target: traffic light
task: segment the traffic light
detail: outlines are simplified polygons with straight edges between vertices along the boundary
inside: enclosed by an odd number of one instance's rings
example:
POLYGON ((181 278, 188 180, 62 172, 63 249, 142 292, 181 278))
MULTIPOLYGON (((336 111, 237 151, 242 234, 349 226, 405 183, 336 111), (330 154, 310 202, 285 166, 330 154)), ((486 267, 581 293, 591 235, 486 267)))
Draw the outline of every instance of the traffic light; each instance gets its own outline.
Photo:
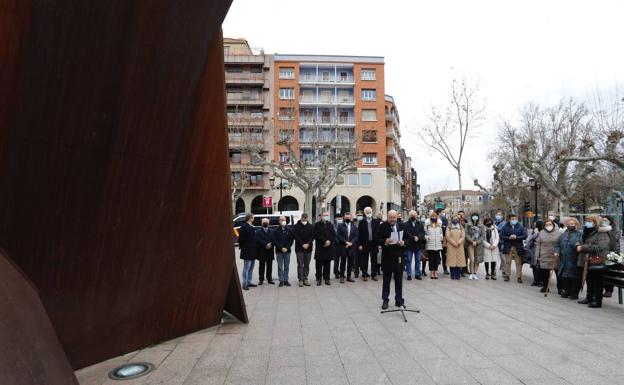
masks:
POLYGON ((524 204, 524 211, 525 213, 529 211, 530 211, 530 203, 529 201, 525 201, 524 204))

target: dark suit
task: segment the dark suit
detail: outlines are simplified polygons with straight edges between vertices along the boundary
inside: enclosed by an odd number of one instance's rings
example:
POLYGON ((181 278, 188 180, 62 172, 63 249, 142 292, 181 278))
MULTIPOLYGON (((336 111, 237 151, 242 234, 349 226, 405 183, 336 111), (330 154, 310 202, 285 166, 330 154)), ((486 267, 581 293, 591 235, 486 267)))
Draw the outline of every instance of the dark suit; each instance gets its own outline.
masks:
POLYGON ((266 278, 270 283, 272 280, 272 265, 274 258, 273 231, 271 228, 260 228, 256 229, 256 235, 257 251, 259 263, 259 282, 262 283, 264 279, 266 270, 266 278), (270 243, 272 244, 270 250, 265 247, 270 243))
POLYGON ((244 263, 242 275, 242 287, 246 290, 251 282, 255 260, 257 255, 255 231, 253 226, 246 222, 239 229, 239 237, 238 239, 240 251, 240 258, 244 260, 244 263))
MULTIPOLYGON (((387 221, 380 224, 377 235, 378 244, 382 246, 382 260, 383 280, 382 299, 387 302, 390 291, 390 281, 394 277, 395 285, 395 300, 398 304, 402 304, 402 276, 404 268, 404 248, 397 244, 385 245, 386 239, 390 238, 393 231, 392 227, 387 221)), ((402 227, 398 222, 395 227, 396 232, 402 231, 402 227)), ((405 238, 405 233, 403 233, 403 241, 405 238)))
POLYGON ((365 218, 358 223, 358 246, 362 247, 361 253, 362 257, 362 265, 358 267, 360 268, 364 277, 368 277, 368 262, 370 257, 371 269, 371 275, 375 277, 378 270, 378 265, 377 261, 378 255, 378 245, 376 235, 381 221, 371 217, 370 227, 371 231, 369 231, 369 226, 368 219, 365 218))
POLYGON ((315 223, 314 228, 315 249, 316 279, 319 280, 324 279, 329 281, 330 275, 330 265, 333 258, 334 243, 336 238, 334 227, 332 223, 328 221, 320 221, 315 223), (325 245, 326 241, 331 241, 330 245, 326 247, 325 245))
MULTIPOLYGON (((421 273, 421 252, 425 245, 425 230, 423 224, 418 220, 412 222, 411 220, 403 224, 403 229, 405 232, 405 245, 407 257, 406 264, 406 270, 409 280, 412 274, 412 262, 414 259, 415 271, 414 269, 415 276, 420 277, 421 273), (415 241, 414 237, 418 237, 418 241, 415 241)), ((422 270, 424 271, 427 259, 424 256, 422 264, 422 270)))
POLYGON ((340 269, 339 267, 340 277, 345 278, 345 267, 347 270, 346 277, 350 277, 353 270, 357 250, 358 238, 358 231, 356 226, 352 223, 347 223, 345 222, 338 225, 337 232, 337 254, 340 258, 340 269), (349 247, 347 247, 347 242, 353 244, 349 247))

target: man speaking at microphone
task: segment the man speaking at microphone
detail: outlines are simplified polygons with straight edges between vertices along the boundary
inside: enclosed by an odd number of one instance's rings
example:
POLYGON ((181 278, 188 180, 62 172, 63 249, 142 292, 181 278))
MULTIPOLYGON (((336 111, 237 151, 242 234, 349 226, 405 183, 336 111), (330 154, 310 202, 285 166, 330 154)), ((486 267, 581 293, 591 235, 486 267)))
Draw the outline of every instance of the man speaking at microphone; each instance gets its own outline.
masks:
POLYGON ((384 310, 388 308, 390 289, 390 281, 394 277, 395 285, 395 305, 398 307, 403 305, 404 301, 402 295, 402 276, 404 268, 404 232, 397 222, 397 213, 394 209, 387 213, 387 221, 380 224, 377 235, 378 244, 382 246, 382 259, 381 263, 383 271, 382 308, 384 310))

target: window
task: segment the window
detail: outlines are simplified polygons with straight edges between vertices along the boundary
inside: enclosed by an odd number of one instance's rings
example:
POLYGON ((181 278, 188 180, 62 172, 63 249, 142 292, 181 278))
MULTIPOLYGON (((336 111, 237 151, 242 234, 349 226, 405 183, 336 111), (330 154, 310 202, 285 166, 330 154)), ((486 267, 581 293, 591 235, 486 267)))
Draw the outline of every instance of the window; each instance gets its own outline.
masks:
POLYGON ((290 107, 285 107, 287 108, 281 107, 279 111, 279 120, 293 120, 294 118, 294 109, 290 107))
POLYGON ((341 71, 340 74, 340 80, 343 81, 343 82, 348 80, 348 73, 345 71, 341 71))
POLYGON ((358 184, 358 174, 348 174, 347 181, 348 186, 357 186, 358 184))
POLYGON ((361 179, 361 186, 371 186, 372 184, 372 174, 370 173, 363 173, 360 175, 361 179))
POLYGON ((361 80, 376 80, 376 70, 374 69, 362 69, 361 74, 361 80))
POLYGON ((377 163, 377 154, 375 153, 364 153, 363 156, 363 164, 366 165, 376 165, 377 163))
POLYGON ((230 152, 230 162, 236 164, 240 164, 241 162, 241 152, 237 151, 234 151, 230 152))
POLYGON ((341 123, 345 124, 350 122, 349 113, 348 111, 340 111, 339 114, 339 123, 341 123))
POLYGON ((362 141, 364 142, 373 143, 377 142, 377 131, 375 130, 363 130, 362 133, 362 141))
POLYGON ((279 161, 282 162, 287 162, 289 161, 289 157, 287 152, 280 152, 279 155, 279 161))
POLYGON ((302 90, 302 101, 306 101, 310 102, 314 101, 314 91, 309 89, 304 89, 306 90, 302 90))
POLYGON ((292 88, 280 88, 279 98, 282 99, 294 99, 294 89, 292 88))
POLYGON ((373 101, 376 100, 376 90, 374 89, 362 89, 362 91, 361 96, 362 100, 369 100, 373 101))
POLYGON ((322 111, 321 114, 321 123, 330 123, 330 111, 322 111))
POLYGON ((322 81, 326 82, 330 80, 330 75, 329 71, 323 71, 322 74, 322 81))
POLYGON ((313 73, 310 71, 304 71, 302 75, 303 80, 305 80, 309 81, 313 80, 313 73))
POLYGON ((362 121, 377 121, 376 109, 363 109, 362 112, 362 121))
POLYGON ((338 93, 338 97, 341 102, 351 102, 351 95, 349 92, 349 91, 344 90, 340 90, 338 93))
POLYGON ((262 186, 263 176, 263 174, 261 173, 253 173, 249 175, 249 182, 250 186, 254 186, 257 187, 262 186))
POLYGON ((292 138, 293 134, 293 130, 291 129, 283 129, 279 131, 279 139, 282 140, 292 138))
POLYGON ((261 67, 251 67, 250 72, 253 73, 261 73, 263 72, 263 68, 261 67))
POLYGON ((281 67, 279 71, 279 79, 294 79, 294 68, 292 67, 281 67))

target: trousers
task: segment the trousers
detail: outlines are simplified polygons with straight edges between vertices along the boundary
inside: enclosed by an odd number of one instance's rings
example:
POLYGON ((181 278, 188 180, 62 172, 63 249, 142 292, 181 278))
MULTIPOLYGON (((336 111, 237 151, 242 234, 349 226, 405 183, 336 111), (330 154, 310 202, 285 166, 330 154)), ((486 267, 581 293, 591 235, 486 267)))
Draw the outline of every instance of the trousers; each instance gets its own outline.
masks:
POLYGON ((273 260, 271 259, 263 259, 259 260, 259 281, 263 283, 265 275, 266 273, 266 280, 268 281, 272 281, 272 270, 273 260))
POLYGON ((307 280, 309 273, 309 267, 312 253, 310 249, 303 251, 296 251, 297 263, 297 272, 299 281, 307 280))
POLYGON ((514 247, 512 247, 509 253, 505 255, 504 259, 505 261, 505 275, 511 279, 511 267, 512 261, 515 261, 516 269, 516 274, 517 278, 522 278, 522 270, 523 260, 514 247))

